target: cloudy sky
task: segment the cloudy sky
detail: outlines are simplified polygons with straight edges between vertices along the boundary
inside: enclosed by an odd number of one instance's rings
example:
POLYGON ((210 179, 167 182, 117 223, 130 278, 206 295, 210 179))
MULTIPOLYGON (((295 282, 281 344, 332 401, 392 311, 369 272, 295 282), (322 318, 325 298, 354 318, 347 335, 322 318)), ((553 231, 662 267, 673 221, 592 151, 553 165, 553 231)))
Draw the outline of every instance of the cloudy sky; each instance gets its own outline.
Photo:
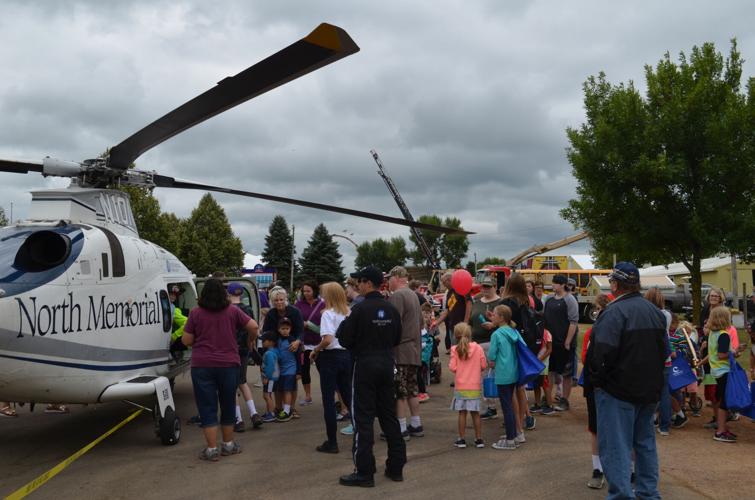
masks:
MULTIPOLYGON (((4 0, 0 5, 0 158, 40 161, 46 155, 66 160, 90 158, 212 86, 299 39, 323 21, 343 27, 361 48, 360 52, 226 112, 156 147, 137 160, 137 167, 180 178, 401 216, 378 174, 369 150, 375 148, 415 217, 427 213, 459 217, 472 235, 469 257, 510 256, 531 245, 559 239, 576 231, 557 214, 574 194, 575 183, 565 156, 565 128, 583 123, 582 82, 603 70, 613 83, 631 81, 644 88, 643 66, 711 40, 725 54, 734 36, 745 59, 755 60, 755 7, 748 2, 465 1, 230 1, 32 2, 4 0)), ((296 226, 297 249, 301 251, 315 226, 323 221, 332 232, 346 234, 359 243, 379 237, 408 236, 407 228, 285 205, 217 195, 246 250, 259 255, 270 220, 279 213, 296 226)), ((29 189, 66 185, 67 181, 0 173, 0 206, 22 219, 29 209, 29 189)), ((202 192, 155 190, 164 209, 187 217, 202 192)), ((347 267, 353 263, 354 247, 340 239, 347 267)), ((567 251, 582 254, 590 245, 583 241, 567 251)), ((755 75, 755 65, 747 61, 744 75, 755 75)))

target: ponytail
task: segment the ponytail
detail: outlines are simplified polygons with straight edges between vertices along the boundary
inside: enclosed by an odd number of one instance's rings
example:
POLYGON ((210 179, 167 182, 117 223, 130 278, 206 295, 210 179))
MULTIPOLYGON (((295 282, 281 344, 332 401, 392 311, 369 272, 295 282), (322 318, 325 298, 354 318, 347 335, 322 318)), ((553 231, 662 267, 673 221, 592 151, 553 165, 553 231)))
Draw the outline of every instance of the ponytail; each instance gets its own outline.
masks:
POLYGON ((454 335, 457 340, 456 351, 459 358, 465 360, 469 358, 469 345, 471 341, 471 327, 466 323, 457 323, 454 328, 454 335))

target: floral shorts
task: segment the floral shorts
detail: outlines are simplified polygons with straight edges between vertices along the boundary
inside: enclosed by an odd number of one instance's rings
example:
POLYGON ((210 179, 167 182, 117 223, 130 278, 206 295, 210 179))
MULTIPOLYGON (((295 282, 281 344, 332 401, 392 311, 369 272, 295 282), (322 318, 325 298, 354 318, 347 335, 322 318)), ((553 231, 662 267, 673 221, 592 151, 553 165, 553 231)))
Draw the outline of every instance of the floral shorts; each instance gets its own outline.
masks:
POLYGON ((418 395, 418 381, 417 377, 418 373, 417 366, 409 365, 396 365, 396 372, 394 376, 394 384, 397 399, 405 399, 419 396, 418 395))

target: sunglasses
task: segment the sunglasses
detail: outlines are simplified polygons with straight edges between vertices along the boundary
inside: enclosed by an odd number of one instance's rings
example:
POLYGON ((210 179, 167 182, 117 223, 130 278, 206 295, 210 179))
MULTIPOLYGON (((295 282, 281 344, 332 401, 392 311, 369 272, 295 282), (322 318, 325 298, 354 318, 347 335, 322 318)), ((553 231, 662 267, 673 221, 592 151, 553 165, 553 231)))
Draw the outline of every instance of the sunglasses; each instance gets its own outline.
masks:
POLYGON ((357 281, 360 283, 366 283, 370 282, 370 280, 365 278, 361 278, 357 281))

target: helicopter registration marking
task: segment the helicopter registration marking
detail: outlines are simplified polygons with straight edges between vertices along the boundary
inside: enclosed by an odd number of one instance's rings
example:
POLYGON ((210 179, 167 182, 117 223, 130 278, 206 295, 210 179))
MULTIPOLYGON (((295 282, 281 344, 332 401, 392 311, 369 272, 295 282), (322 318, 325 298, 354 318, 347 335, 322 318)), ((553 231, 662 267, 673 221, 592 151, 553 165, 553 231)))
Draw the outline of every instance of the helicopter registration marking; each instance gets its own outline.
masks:
POLYGON ((40 336, 98 330, 102 330, 158 324, 162 322, 159 294, 155 291, 154 296, 141 301, 108 301, 105 296, 100 296, 98 300, 92 294, 82 301, 75 300, 73 292, 69 292, 61 302, 53 305, 38 303, 37 297, 31 296, 27 300, 16 297, 19 314, 19 327, 17 337, 24 337, 24 332, 40 336), (86 314, 82 314, 82 307, 86 310, 86 314))

